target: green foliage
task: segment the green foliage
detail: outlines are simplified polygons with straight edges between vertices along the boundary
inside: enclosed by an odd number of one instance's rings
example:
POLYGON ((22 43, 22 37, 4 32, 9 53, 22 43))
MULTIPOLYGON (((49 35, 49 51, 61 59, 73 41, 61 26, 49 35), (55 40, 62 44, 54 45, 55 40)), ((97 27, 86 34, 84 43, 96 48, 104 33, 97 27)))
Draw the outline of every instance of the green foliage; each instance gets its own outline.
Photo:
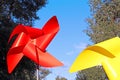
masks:
MULTIPOLYGON (((6 58, 7 52, 9 48, 12 45, 8 45, 7 42, 10 34, 12 30, 16 25, 22 23, 20 24, 29 25, 33 25, 34 20, 39 19, 39 18, 36 13, 39 9, 40 9, 46 4, 46 0, 0 0, 0 66, 1 64, 0 69, 0 80, 36 80, 36 73, 35 75, 36 68, 36 64, 29 59, 25 57, 22 58, 22 59, 15 69, 12 73, 13 74, 8 74, 6 62, 6 58)), ((47 73, 45 73, 45 75, 44 74, 43 72, 42 75, 46 76, 47 76, 48 73, 49 75, 49 71, 48 70, 44 70, 44 72, 47 71, 47 73)))
POLYGON ((102 67, 103 66, 96 66, 91 68, 90 68, 77 72, 76 76, 76 80, 107 80, 108 79, 102 67))
POLYGON ((63 77, 57 76, 55 80, 68 80, 64 77, 63 77))
POLYGON ((120 26, 119 28, 120 24, 120 0, 89 0, 90 4, 90 6, 92 14, 92 18, 88 18, 87 21, 89 25, 88 29, 86 30, 86 34, 90 37, 92 42, 95 43, 101 42, 102 41, 116 36, 120 36, 120 26))
POLYGON ((36 12, 46 4, 46 0, 1 0, 0 3, 1 7, 0 5, 0 15, 1 13, 0 17, 0 21, 3 27, 4 24, 4 27, 9 27, 11 26, 10 23, 12 24, 13 22, 16 23, 20 23, 30 25, 32 25, 33 20, 40 18, 36 15, 36 12))
POLYGON ((45 79, 46 76, 51 73, 48 69, 45 69, 40 67, 39 69, 39 73, 40 77, 39 75, 39 80, 41 80, 45 79))
MULTIPOLYGON (((120 36, 120 0, 89 0, 90 10, 91 8, 91 13, 92 13, 90 18, 87 19, 87 21, 89 25, 87 29, 85 30, 86 34, 90 37, 90 40, 94 43, 98 43, 105 40, 116 36, 120 36)), ((94 68, 87 69, 77 73, 77 75, 76 80, 106 80, 107 78, 107 77, 103 69, 101 68, 103 67, 97 68, 99 67, 92 67, 94 68), (78 79, 80 78, 84 77, 83 78, 85 79, 78 79)))

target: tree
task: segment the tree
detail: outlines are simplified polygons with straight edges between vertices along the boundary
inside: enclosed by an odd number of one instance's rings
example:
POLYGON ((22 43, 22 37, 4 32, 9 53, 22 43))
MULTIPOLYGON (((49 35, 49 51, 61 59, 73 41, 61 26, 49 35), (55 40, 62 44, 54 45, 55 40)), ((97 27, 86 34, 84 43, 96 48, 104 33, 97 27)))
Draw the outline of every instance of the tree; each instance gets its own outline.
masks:
POLYGON ((107 77, 102 67, 103 66, 97 66, 87 69, 77 72, 76 76, 76 80, 107 80, 107 77))
POLYGON ((56 80, 68 80, 64 77, 62 77, 58 76, 57 75, 56 80))
MULTIPOLYGON (((36 77, 35 76, 36 64, 30 60, 28 58, 24 57, 23 58, 19 64, 18 64, 16 68, 12 73, 13 74, 8 74, 7 70, 6 59, 7 52, 9 48, 12 45, 8 45, 7 42, 10 34, 13 28, 18 24, 22 24, 31 26, 32 24, 33 26, 34 20, 39 19, 39 18, 36 13, 39 9, 40 9, 45 5, 47 1, 45 0, 0 0, 0 66, 1 64, 0 69, 0 79, 3 80, 17 80, 15 79, 20 80, 35 80, 36 77)), ((46 76, 46 75, 47 74, 43 75, 46 76)))
MULTIPOLYGON (((86 34, 90 37, 90 40, 94 43, 98 43, 100 42, 116 36, 120 36, 120 0, 89 0, 90 10, 91 8, 91 13, 92 13, 90 18, 87 19, 87 21, 89 25, 87 29, 85 30, 86 34)), ((98 67, 94 67, 89 69, 88 68, 85 72, 84 70, 81 72, 77 74, 77 75, 81 73, 82 74, 86 72, 88 73, 85 74, 86 77, 87 76, 89 75, 86 75, 87 74, 93 74, 91 75, 95 77, 96 75, 97 74, 100 73, 105 75, 104 70, 102 69, 101 70, 98 68, 100 71, 97 73, 96 73, 96 68, 98 67), (92 71, 92 70, 95 71, 95 72, 89 72, 89 70, 92 71)), ((103 80, 107 79, 107 76, 103 78, 102 80, 103 80)), ((94 78, 91 80, 101 80, 101 79, 94 79, 94 78)), ((102 68, 102 66, 100 67, 102 68)), ((100 77, 102 78, 102 76, 100 77)))
POLYGON ((51 73, 48 69, 45 69, 41 67, 39 69, 39 73, 40 77, 39 75, 39 80, 41 80, 45 79, 46 76, 51 73))
POLYGON ((101 42, 102 41, 116 36, 120 36, 120 26, 119 28, 120 24, 120 0, 89 0, 91 10, 92 14, 92 18, 88 18, 87 21, 89 25, 88 29, 86 30, 86 34, 90 37, 92 42, 95 43, 101 42))
POLYGON ((80 71, 78 71, 76 75, 76 80, 87 80, 86 77, 85 73, 80 71))

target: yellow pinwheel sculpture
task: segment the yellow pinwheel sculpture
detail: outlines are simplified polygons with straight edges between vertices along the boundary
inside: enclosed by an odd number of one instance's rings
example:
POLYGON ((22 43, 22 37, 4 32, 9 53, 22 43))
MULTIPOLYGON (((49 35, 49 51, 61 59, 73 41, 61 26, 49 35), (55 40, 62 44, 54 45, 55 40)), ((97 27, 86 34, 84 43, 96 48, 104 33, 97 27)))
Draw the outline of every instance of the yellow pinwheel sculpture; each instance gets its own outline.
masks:
POLYGON ((89 47, 82 51, 76 59, 72 66, 71 67, 69 71, 71 72, 75 72, 77 71, 86 69, 92 67, 99 65, 102 65, 109 79, 110 80, 120 80, 120 39, 119 37, 115 37, 115 38, 110 39, 94 45, 89 47))

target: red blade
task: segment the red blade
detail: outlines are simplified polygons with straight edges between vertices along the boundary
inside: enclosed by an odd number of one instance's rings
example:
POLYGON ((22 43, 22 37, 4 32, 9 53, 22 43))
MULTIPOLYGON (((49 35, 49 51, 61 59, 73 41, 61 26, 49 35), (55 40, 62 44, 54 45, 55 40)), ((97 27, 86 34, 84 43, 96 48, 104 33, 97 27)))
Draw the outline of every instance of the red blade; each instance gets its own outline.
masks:
POLYGON ((23 25, 19 25, 17 26, 16 26, 12 32, 8 41, 8 44, 12 38, 12 37, 21 32, 27 32, 23 25))
POLYGON ((54 57, 48 53, 46 52, 41 51, 41 50, 34 46, 35 45, 30 43, 28 44, 27 45, 23 51, 24 55, 32 60, 36 63, 40 65, 40 66, 47 67, 51 67, 62 66, 63 64, 54 57))
POLYGON ((25 26, 20 24, 19 25, 15 27, 11 34, 9 39, 8 42, 8 44, 14 35, 15 37, 15 35, 20 33, 23 32, 27 34, 32 38, 35 38, 41 36, 43 33, 41 29, 33 28, 29 26, 25 26))
POLYGON ((48 20, 48 21, 44 26, 42 29, 45 35, 46 34, 53 33, 57 33, 58 32, 60 28, 59 27, 58 21, 56 17, 57 16, 53 16, 52 18, 48 20))
POLYGON ((24 47, 25 47, 27 41, 28 43, 29 38, 26 34, 22 33, 20 33, 14 42, 12 46, 8 52, 7 57, 8 73, 9 72, 10 74, 19 62, 23 56, 23 53, 22 52, 24 47))
POLYGON ((11 50, 10 49, 7 55, 7 62, 8 68, 8 72, 11 73, 19 62, 23 56, 23 53, 19 50, 23 47, 17 47, 19 48, 15 48, 11 50))
POLYGON ((49 20, 42 29, 42 30, 44 34, 36 39, 36 43, 38 47, 39 46, 40 49, 44 51, 45 51, 45 50, 55 36, 56 34, 59 30, 59 26, 56 16, 54 16, 50 19, 49 20))
POLYGON ((45 34, 47 35, 40 36, 40 37, 36 39, 36 44, 35 45, 39 47, 42 51, 45 51, 47 47, 52 40, 54 38, 55 34, 45 34))

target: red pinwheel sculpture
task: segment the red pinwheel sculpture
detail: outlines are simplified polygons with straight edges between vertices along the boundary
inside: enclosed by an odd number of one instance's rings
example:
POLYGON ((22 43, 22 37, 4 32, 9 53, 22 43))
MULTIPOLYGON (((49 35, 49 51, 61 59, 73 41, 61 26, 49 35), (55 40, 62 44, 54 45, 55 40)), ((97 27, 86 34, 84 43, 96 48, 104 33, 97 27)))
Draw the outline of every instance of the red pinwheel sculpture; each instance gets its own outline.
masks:
POLYGON ((11 34, 8 42, 10 42, 10 41, 13 37, 14 36, 17 34, 18 34, 17 38, 16 38, 8 52, 7 57, 8 72, 11 73, 22 58, 24 56, 28 57, 30 59, 39 65, 45 67, 51 67, 62 66, 63 64, 54 57, 47 52, 46 53, 46 48, 54 37, 59 30, 59 26, 56 16, 53 16, 44 26, 42 29, 33 28, 28 26, 20 25, 16 26, 12 33, 11 34))

